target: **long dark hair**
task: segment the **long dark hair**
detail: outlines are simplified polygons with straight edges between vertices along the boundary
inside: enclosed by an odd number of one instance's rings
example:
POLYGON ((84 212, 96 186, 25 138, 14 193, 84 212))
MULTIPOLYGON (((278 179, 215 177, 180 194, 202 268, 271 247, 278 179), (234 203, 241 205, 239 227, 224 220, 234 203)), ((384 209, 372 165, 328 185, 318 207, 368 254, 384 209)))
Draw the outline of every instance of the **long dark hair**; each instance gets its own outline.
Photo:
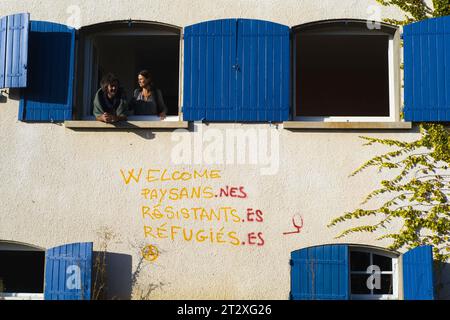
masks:
POLYGON ((103 92, 107 92, 107 88, 109 84, 110 85, 114 83, 117 83, 117 87, 121 86, 120 85, 120 83, 118 79, 114 74, 110 73, 107 73, 102 79, 100 83, 100 86, 103 92))
POLYGON ((146 70, 142 70, 137 74, 141 76, 142 76, 146 79, 148 79, 150 80, 148 84, 150 86, 150 90, 154 92, 156 88, 154 83, 152 74, 147 70, 145 69, 146 70))

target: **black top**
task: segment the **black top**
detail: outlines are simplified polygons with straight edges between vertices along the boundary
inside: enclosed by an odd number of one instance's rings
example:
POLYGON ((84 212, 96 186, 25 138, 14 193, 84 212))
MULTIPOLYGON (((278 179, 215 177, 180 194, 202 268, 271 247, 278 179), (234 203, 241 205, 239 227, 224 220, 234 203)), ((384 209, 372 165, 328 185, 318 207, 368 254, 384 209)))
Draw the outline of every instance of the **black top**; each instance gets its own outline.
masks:
POLYGON ((134 115, 158 115, 162 113, 167 113, 167 108, 164 102, 161 90, 158 89, 152 90, 152 94, 146 101, 142 94, 142 89, 136 89, 134 92, 133 97, 130 102, 130 111, 134 113, 134 115))

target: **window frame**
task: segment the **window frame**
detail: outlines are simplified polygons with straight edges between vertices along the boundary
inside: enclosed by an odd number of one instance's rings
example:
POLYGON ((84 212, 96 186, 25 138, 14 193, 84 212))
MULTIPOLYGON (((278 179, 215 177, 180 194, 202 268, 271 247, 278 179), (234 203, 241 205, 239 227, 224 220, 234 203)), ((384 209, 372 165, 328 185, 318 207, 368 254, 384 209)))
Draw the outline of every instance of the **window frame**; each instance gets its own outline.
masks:
POLYGON ((399 256, 397 253, 369 247, 349 246, 349 260, 348 268, 349 294, 350 300, 400 300, 399 291, 399 283, 400 285, 399 277, 400 273, 399 256), (393 294, 353 294, 351 291, 351 278, 352 274, 365 274, 369 275, 369 273, 362 271, 351 271, 351 252, 364 252, 370 254, 370 260, 371 266, 373 261, 373 255, 376 254, 382 256, 387 257, 392 259, 392 271, 381 271, 381 274, 392 274, 392 282, 393 294))
POLYGON ((0 300, 44 300, 44 293, 0 293, 0 300))
POLYGON ((400 53, 401 49, 400 40, 400 29, 395 26, 380 22, 380 29, 376 31, 368 29, 365 31, 362 26, 367 26, 368 21, 356 19, 334 19, 330 20, 316 21, 292 27, 292 64, 291 62, 292 77, 291 81, 292 85, 292 121, 309 122, 400 122, 401 93, 400 72, 400 53), (325 35, 334 34, 357 35, 389 35, 388 46, 389 105, 389 116, 328 116, 306 117, 297 115, 297 99, 296 95, 297 91, 297 50, 297 34, 302 32, 315 33, 325 35), (355 29, 350 31, 338 29, 348 26, 355 29), (324 31, 320 29, 336 28, 336 30, 324 31))
POLYGON ((146 115, 133 115, 129 116, 127 121, 150 122, 178 122, 182 121, 182 104, 183 98, 182 93, 183 70, 182 66, 183 56, 183 28, 178 26, 153 21, 139 20, 120 20, 116 21, 109 21, 81 27, 77 32, 76 51, 75 57, 76 71, 74 79, 74 90, 73 119, 76 121, 91 122, 95 123, 96 120, 94 116, 89 114, 88 110, 92 102, 88 94, 92 87, 92 77, 93 37, 100 35, 126 36, 130 34, 129 27, 138 28, 138 31, 134 31, 132 35, 148 36, 155 35, 170 35, 179 37, 179 61, 178 84, 178 115, 167 116, 165 120, 161 120, 158 116, 146 115))

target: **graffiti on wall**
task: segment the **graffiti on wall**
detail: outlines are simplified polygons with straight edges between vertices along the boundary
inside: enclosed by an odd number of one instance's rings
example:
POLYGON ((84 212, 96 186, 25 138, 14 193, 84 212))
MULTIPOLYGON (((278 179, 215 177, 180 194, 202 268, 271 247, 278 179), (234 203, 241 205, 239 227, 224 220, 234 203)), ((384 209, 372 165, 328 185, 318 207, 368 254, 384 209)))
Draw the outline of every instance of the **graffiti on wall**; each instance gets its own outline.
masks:
POLYGON ((143 258, 148 261, 152 262, 156 260, 159 256, 159 251, 157 247, 153 245, 148 245, 143 248, 141 253, 143 258))
MULTIPOLYGON (((223 172, 219 170, 206 169, 186 171, 182 170, 133 168, 129 170, 120 169, 120 174, 125 185, 138 184, 140 206, 138 210, 143 223, 143 235, 146 241, 161 242, 166 241, 191 243, 201 245, 207 244, 234 247, 261 247, 265 245, 264 233, 258 230, 258 224, 264 223, 264 214, 261 209, 248 205, 249 195, 245 187, 241 185, 234 186, 221 183, 223 172), (227 199, 234 199, 234 205, 227 205, 227 199), (251 231, 247 230, 250 223, 251 231), (242 228, 245 224, 247 228, 242 228)), ((158 249, 153 245, 149 245, 142 249, 142 256, 148 261, 155 261, 159 255, 158 249)))
POLYGON ((283 235, 299 234, 300 233, 302 229, 304 224, 303 217, 299 214, 295 214, 292 218, 292 230, 294 231, 283 232, 283 235))

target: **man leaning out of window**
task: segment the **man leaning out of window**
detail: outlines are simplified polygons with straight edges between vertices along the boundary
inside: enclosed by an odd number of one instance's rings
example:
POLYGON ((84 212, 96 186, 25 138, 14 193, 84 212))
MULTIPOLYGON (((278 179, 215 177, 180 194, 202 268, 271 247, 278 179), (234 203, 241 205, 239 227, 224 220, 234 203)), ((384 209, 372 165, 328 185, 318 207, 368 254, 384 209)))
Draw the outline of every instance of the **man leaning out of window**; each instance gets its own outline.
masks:
POLYGON ((122 88, 119 87, 119 81, 113 74, 109 73, 103 77, 100 83, 101 87, 96 94, 93 103, 93 113, 97 120, 107 123, 113 123, 118 121, 127 120, 127 102, 125 94, 122 88))

